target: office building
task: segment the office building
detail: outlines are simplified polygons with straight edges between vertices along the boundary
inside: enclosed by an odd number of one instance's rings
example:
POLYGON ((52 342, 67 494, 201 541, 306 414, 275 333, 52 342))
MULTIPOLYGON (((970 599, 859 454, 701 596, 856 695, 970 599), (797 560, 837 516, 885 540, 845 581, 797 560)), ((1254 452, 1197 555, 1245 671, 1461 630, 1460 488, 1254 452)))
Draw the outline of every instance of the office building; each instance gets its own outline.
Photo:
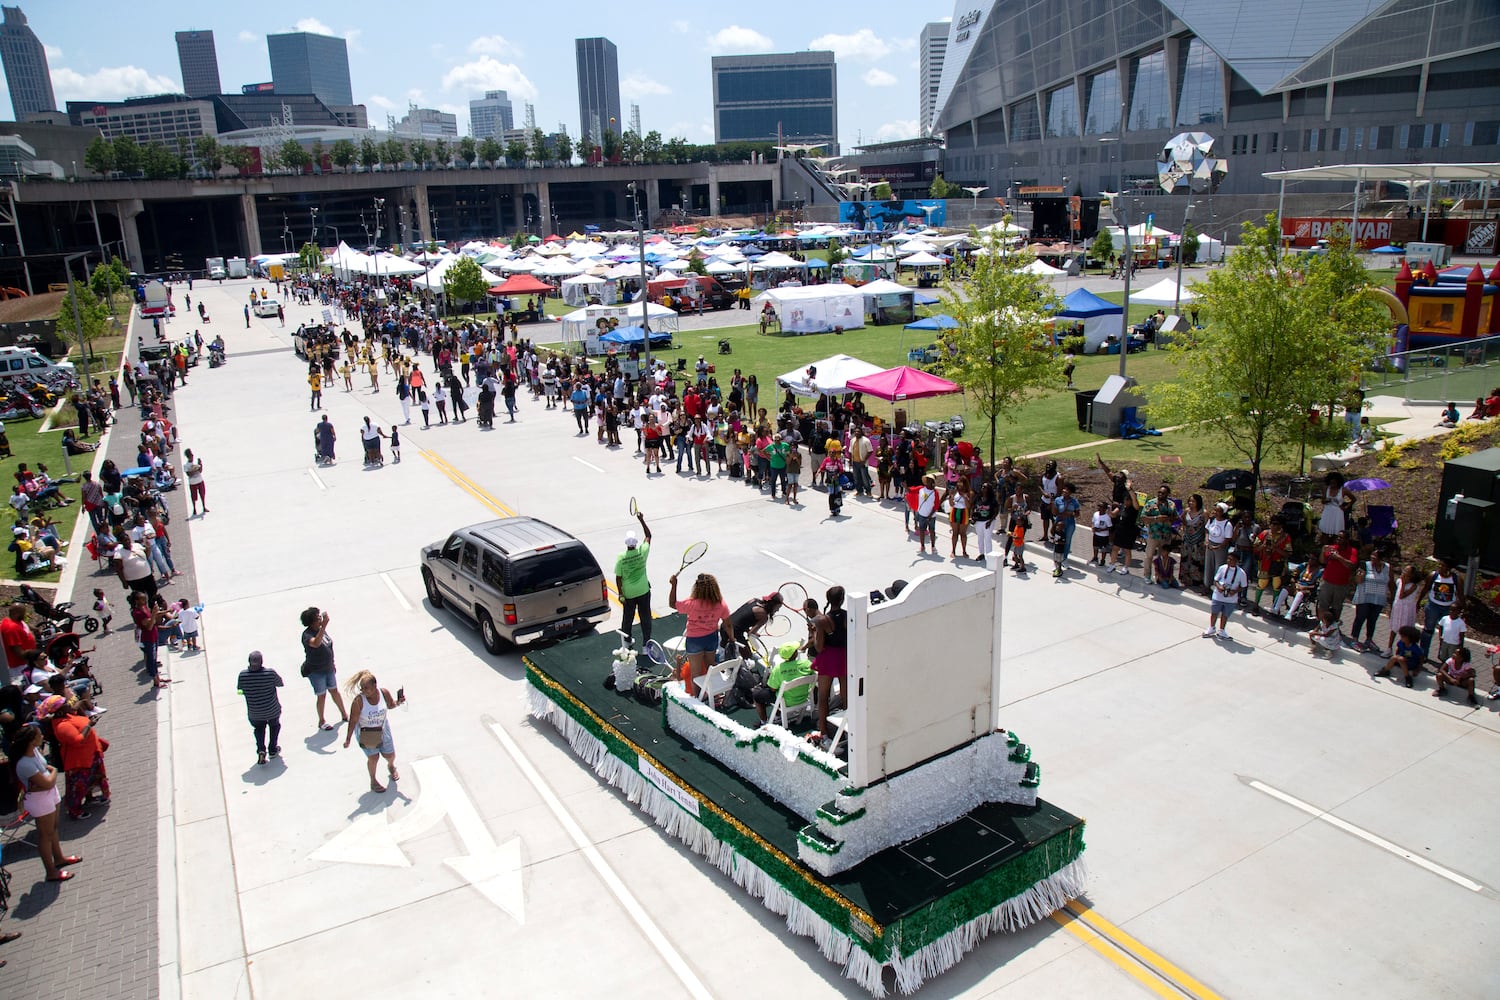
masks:
POLYGON ((44 46, 29 26, 25 15, 19 7, 3 7, 3 20, 0 24, 0 60, 3 64, 15 119, 20 122, 29 115, 57 109, 44 46))
POLYGON ((354 105, 346 39, 304 32, 267 35, 271 73, 275 92, 279 94, 312 94, 328 105, 347 106, 354 105))
POLYGON ((395 134, 400 136, 431 139, 457 137, 458 132, 456 115, 434 109, 411 107, 406 115, 396 122, 394 130, 395 134))
POLYGON ((216 98, 190 98, 185 95, 168 94, 113 102, 69 101, 67 111, 74 125, 96 128, 108 139, 127 137, 142 145, 163 145, 175 151, 180 147, 191 159, 193 141, 202 135, 217 135, 221 129, 216 121, 216 98))
POLYGON ((1217 188, 1220 194, 1265 196, 1274 188, 1262 172, 1347 163, 1469 162, 1499 160, 1500 8, 1491 0, 1414 0, 1391 5, 1364 0, 1263 0, 1252 7, 1181 0, 1058 0, 1041 6, 1026 0, 963 1, 955 6, 934 127, 946 134, 945 177, 989 186, 996 192, 1067 184, 1067 194, 1119 190, 1148 197, 1159 194, 1155 159, 1178 132, 1207 132, 1229 169, 1217 188))
POLYGON ((204 97, 222 93, 214 37, 212 30, 177 31, 175 35, 184 92, 189 97, 204 97))
POLYGON ((931 135, 937 110, 937 98, 940 87, 951 22, 932 22, 924 25, 919 38, 919 122, 922 135, 931 135))
POLYGON ((577 82, 579 103, 580 135, 587 135, 598 143, 606 129, 620 135, 622 129, 617 50, 615 45, 605 37, 575 39, 577 82))
POLYGON ((514 127, 513 108, 506 91, 502 90, 486 91, 483 99, 474 99, 469 102, 470 116, 470 127, 469 134, 476 139, 497 137, 514 127))
POLYGON ((837 87, 835 57, 832 51, 813 51, 796 53, 714 56, 712 62, 715 142, 782 140, 790 144, 822 144, 828 153, 837 153, 837 87))

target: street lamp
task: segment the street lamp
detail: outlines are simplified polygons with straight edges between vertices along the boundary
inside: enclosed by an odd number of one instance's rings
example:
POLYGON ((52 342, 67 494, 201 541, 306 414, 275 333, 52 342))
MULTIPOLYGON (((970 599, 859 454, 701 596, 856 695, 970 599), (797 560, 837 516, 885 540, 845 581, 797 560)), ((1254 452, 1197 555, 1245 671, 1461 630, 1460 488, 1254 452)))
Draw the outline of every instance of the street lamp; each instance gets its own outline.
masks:
POLYGON ((289 242, 291 234, 291 230, 285 212, 283 215, 283 230, 282 235, 284 247, 284 253, 290 253, 289 246, 289 242))
POLYGON ((1124 292, 1120 339, 1120 355, 1119 374, 1122 378, 1126 376, 1127 359, 1129 343, 1129 314, 1130 294, 1133 265, 1133 239, 1129 231, 1130 227, 1123 194, 1119 192, 1107 192, 1100 192, 1104 198, 1109 199, 1115 220, 1120 224, 1124 237, 1125 248, 1124 267, 1124 292))
POLYGON ((1177 249, 1175 312, 1177 316, 1181 318, 1182 273, 1186 232, 1195 206, 1194 202, 1189 202, 1185 209, 1182 228, 1179 234, 1177 249))
POLYGON ((378 286, 380 281, 379 266, 379 242, 381 234, 381 227, 384 217, 383 211, 386 199, 377 196, 374 200, 375 212, 375 227, 374 242, 372 247, 375 266, 375 274, 378 286))
POLYGON ((310 208, 311 220, 311 226, 310 241, 315 247, 317 243, 317 234, 318 230, 317 223, 318 208, 314 207, 310 208))
MULTIPOLYGON (((87 274, 86 260, 88 255, 85 251, 64 256, 64 263, 72 309, 75 321, 75 328, 84 368, 84 380, 82 384, 85 388, 91 383, 91 371, 89 363, 90 352, 84 337, 76 290, 71 269, 72 260, 81 258, 85 261, 84 270, 85 278, 87 274)), ((105 292, 112 297, 113 290, 111 286, 105 292)))
POLYGON ((631 193, 633 213, 636 224, 638 240, 638 254, 640 273, 640 291, 642 307, 642 328, 644 333, 645 361, 645 370, 648 378, 652 377, 649 317, 649 303, 647 269, 645 250, 645 214, 641 207, 637 182, 631 181, 627 186, 631 193))

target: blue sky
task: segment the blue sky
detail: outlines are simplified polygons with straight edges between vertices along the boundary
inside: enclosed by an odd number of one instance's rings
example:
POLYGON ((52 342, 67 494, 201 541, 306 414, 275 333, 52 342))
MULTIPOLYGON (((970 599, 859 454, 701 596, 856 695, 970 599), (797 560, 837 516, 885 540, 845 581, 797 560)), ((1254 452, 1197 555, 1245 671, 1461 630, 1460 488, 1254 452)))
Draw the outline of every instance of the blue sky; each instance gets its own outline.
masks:
MULTIPOLYGON (((307 4, 317 13, 299 15, 277 4, 188 4, 143 0, 127 5, 83 0, 19 0, 29 22, 47 48, 57 101, 119 98, 181 90, 173 33, 177 30, 214 30, 223 88, 234 92, 244 83, 270 80, 265 34, 291 30, 314 31, 348 38, 354 99, 369 108, 371 122, 384 124, 386 113, 403 114, 408 102, 455 112, 464 130, 468 100, 491 88, 508 90, 520 125, 524 99, 535 104, 538 125, 550 131, 563 121, 575 137, 579 134, 573 38, 603 34, 618 46, 623 111, 633 102, 640 104, 643 129, 698 142, 712 141, 710 55, 828 49, 837 52, 841 144, 908 137, 917 134, 917 39, 924 23, 950 17, 952 0, 916 0, 863 6, 795 3, 779 0, 723 5, 724 13, 707 13, 704 4, 629 5, 591 0, 544 4, 427 4, 370 0, 357 4, 307 4)), ((0 91, 0 114, 12 119, 8 95, 0 91)))

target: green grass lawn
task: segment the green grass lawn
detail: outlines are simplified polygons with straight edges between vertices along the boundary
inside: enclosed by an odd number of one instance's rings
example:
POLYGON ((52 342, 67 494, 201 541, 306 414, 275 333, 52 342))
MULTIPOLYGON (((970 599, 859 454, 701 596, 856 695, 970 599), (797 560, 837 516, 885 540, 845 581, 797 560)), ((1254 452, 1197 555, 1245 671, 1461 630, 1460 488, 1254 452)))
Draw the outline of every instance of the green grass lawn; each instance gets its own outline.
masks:
MULTIPOLYGON (((0 466, 13 473, 23 461, 34 471, 43 463, 52 477, 62 478, 67 468, 61 446, 61 421, 54 420, 55 426, 46 432, 41 432, 45 419, 5 421, 5 430, 11 446, 12 456, 0 466)), ((80 506, 75 503, 65 508, 56 508, 44 513, 55 520, 60 539, 71 541, 80 506)), ((6 551, 0 564, 0 577, 9 578, 15 576, 14 553, 6 551)), ((30 574, 26 582, 56 583, 61 571, 30 574)), ((71 461, 74 476, 90 468, 92 456, 74 456, 71 461)), ((61 492, 75 502, 78 498, 78 485, 65 485, 61 492)), ((80 542, 77 553, 69 550, 68 557, 89 559, 80 542)), ((14 477, 6 477, 5 492, 8 497, 15 482, 14 477)), ((7 528, 17 520, 11 511, 5 521, 7 528)), ((64 406, 61 411, 72 417, 73 408, 64 406)), ((65 426, 72 426, 71 418, 65 426)))

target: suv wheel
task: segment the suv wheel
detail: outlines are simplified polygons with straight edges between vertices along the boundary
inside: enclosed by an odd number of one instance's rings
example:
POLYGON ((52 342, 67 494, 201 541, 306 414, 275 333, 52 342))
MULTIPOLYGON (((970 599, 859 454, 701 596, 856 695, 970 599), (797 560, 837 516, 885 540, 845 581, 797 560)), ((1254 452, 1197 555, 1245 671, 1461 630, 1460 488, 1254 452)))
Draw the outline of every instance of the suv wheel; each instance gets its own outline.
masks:
POLYGON ((433 607, 439 609, 443 607, 443 598, 433 575, 430 570, 423 568, 422 573, 423 584, 429 600, 433 607))
POLYGON ((481 610, 478 617, 482 640, 486 650, 491 654, 497 655, 503 653, 510 644, 501 636, 488 612, 481 610))

